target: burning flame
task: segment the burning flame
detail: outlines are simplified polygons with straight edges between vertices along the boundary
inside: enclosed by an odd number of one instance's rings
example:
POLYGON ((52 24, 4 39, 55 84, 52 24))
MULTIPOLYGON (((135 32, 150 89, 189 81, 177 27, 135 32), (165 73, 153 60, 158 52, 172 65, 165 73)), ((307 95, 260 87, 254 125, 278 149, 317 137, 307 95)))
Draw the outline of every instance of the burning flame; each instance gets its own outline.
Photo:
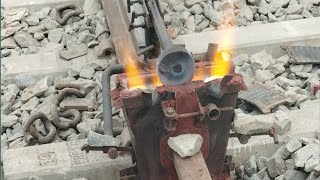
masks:
POLYGON ((125 62, 126 66, 125 65, 125 70, 127 77, 127 86, 130 90, 139 89, 146 89, 146 86, 144 81, 141 75, 141 73, 139 69, 137 60, 134 58, 135 56, 129 53, 130 52, 131 51, 125 51, 125 52, 129 52, 125 54, 123 58, 125 62))
POLYGON ((230 68, 232 59, 231 52, 232 54, 231 48, 232 50, 234 39, 234 33, 231 31, 233 30, 224 30, 219 37, 220 37, 219 44, 219 49, 214 58, 213 56, 211 62, 212 64, 211 69, 210 76, 217 77, 219 78, 224 76, 229 73, 230 68))

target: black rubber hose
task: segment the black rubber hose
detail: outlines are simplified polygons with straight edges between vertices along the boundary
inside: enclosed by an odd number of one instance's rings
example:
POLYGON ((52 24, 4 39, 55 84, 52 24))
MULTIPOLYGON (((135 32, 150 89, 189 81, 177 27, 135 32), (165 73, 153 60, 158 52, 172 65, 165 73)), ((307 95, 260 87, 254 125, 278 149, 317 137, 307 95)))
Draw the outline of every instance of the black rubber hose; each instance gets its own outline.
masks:
POLYGON ((102 77, 102 87, 103 107, 103 112, 104 130, 104 134, 106 135, 113 136, 113 130, 112 111, 111 98, 110 81, 111 75, 122 73, 124 73, 125 68, 124 67, 123 65, 111 65, 103 72, 102 77))

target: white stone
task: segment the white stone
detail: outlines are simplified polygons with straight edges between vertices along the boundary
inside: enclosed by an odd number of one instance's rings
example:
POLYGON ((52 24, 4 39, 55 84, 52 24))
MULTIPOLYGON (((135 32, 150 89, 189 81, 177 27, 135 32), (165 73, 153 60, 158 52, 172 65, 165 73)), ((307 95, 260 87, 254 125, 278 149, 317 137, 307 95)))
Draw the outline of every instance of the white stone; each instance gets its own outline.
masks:
POLYGON ((290 131, 292 126, 292 122, 289 120, 286 120, 282 121, 275 121, 274 127, 277 133, 278 134, 282 136, 283 135, 284 135, 290 131))
POLYGON ((86 66, 82 68, 80 72, 79 76, 86 79, 91 79, 93 76, 95 72, 94 68, 91 66, 86 66))
POLYGON ((26 18, 26 22, 31 26, 35 26, 39 24, 39 20, 37 16, 33 15, 31 15, 26 18))
POLYGON ((197 3, 208 1, 206 0, 185 0, 185 6, 189 8, 196 4, 199 4, 197 3))
POLYGON ((258 68, 260 68, 264 70, 265 69, 270 65, 272 60, 272 56, 269 54, 264 50, 262 51, 261 51, 251 56, 250 59, 252 65, 258 68))
POLYGON ((48 40, 51 42, 58 43, 60 43, 60 41, 61 41, 64 30, 63 28, 55 28, 57 29, 49 30, 48 36, 48 40))
POLYGON ((293 158, 295 162, 295 166, 303 168, 308 159, 312 157, 313 156, 318 156, 320 152, 320 146, 317 144, 309 144, 305 146, 298 150, 294 153, 292 154, 292 158, 293 158))
POLYGON ((29 34, 25 32, 20 31, 20 32, 15 33, 14 37, 15 41, 19 44, 19 46, 23 48, 23 47, 28 48, 26 47, 31 46, 33 45, 39 47, 40 45, 40 43, 29 34))
POLYGON ((276 120, 274 116, 271 114, 269 115, 235 115, 233 127, 233 130, 237 133, 245 135, 248 135, 258 133, 268 132, 271 128, 276 120))
POLYGON ((310 172, 318 165, 320 165, 320 158, 319 154, 317 155, 313 155, 310 159, 309 158, 305 164, 305 169, 304 167, 305 172, 310 172))
POLYGON ((261 82, 265 82, 269 80, 271 80, 276 76, 268 70, 264 70, 258 69, 255 73, 255 77, 257 81, 261 82))
POLYGON ((232 59, 233 63, 237 66, 241 66, 245 63, 248 63, 249 62, 249 58, 248 54, 241 54, 237 56, 232 59))
POLYGON ((36 108, 39 104, 39 99, 36 97, 31 98, 26 104, 24 104, 21 108, 21 110, 25 110, 29 112, 30 112, 36 108))
POLYGON ((252 11, 249 6, 244 6, 240 9, 239 13, 239 17, 240 16, 246 19, 246 20, 251 22, 252 20, 253 22, 253 15, 252 11))
POLYGON ((18 87, 23 90, 24 89, 29 86, 36 82, 36 80, 28 74, 22 74, 24 73, 17 75, 15 78, 15 82, 18 87))
POLYGON ((302 147, 302 142, 301 140, 297 138, 294 138, 290 140, 285 146, 284 153, 288 155, 290 155, 296 151, 300 148, 302 147))
POLYGON ((45 20, 41 21, 42 25, 48 30, 52 30, 57 28, 61 26, 60 25, 57 21, 50 19, 43 19, 45 20))
POLYGON ((36 83, 24 89, 22 93, 21 98, 22 102, 26 102, 27 101, 33 97, 42 95, 48 88, 52 83, 52 80, 51 80, 47 77, 40 80, 36 83))
POLYGON ((3 127, 7 127, 7 128, 11 127, 16 124, 18 123, 18 117, 14 115, 7 115, 9 116, 7 116, 2 117, 1 115, 1 124, 3 127))
POLYGON ((168 143, 169 147, 179 154, 179 156, 184 157, 192 156, 199 152, 203 142, 203 139, 201 135, 197 134, 183 134, 175 137, 171 137, 168 139, 168 143))
POLYGON ((193 14, 199 14, 203 13, 202 7, 198 4, 193 5, 190 9, 190 12, 193 14))
POLYGON ((94 15, 98 13, 101 9, 102 8, 101 1, 97 0, 86 0, 83 6, 83 10, 85 14, 92 15, 94 15))

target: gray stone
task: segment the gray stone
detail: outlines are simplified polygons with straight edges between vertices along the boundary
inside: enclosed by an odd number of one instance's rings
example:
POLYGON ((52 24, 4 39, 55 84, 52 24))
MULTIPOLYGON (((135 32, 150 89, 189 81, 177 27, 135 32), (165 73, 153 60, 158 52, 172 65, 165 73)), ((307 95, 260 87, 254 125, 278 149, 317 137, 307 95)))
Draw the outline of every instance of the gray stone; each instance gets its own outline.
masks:
POLYGON ((67 141, 74 141, 84 139, 86 139, 85 134, 78 134, 74 133, 72 134, 67 137, 67 141))
POLYGON ((282 121, 275 121, 274 127, 277 133, 277 134, 282 135, 286 134, 287 133, 291 130, 292 122, 289 120, 284 120, 282 121))
POLYGON ((170 137, 168 140, 168 144, 170 148, 179 154, 179 156, 184 157, 192 156, 198 153, 202 145, 203 141, 203 139, 201 135, 197 134, 184 134, 174 137, 170 137))
POLYGON ((286 20, 293 20, 301 19, 305 18, 301 15, 295 14, 291 14, 293 15, 286 15, 286 20))
POLYGON ((44 47, 46 47, 49 42, 50 41, 46 38, 44 38, 41 42, 41 46, 44 47))
POLYGON ((34 33, 34 38, 39 41, 44 39, 45 37, 43 33, 41 32, 38 32, 34 33))
POLYGON ((94 132, 98 130, 101 125, 101 120, 99 119, 89 119, 89 120, 82 122, 77 125, 77 129, 80 133, 84 134, 88 134, 90 130, 91 131, 95 131, 94 132))
POLYGON ((46 29, 45 28, 41 23, 40 25, 34 26, 30 26, 27 30, 28 33, 31 34, 35 34, 37 32, 42 32, 46 29))
POLYGON ((53 30, 59 27, 61 27, 59 23, 57 21, 50 19, 43 19, 45 20, 41 21, 42 25, 46 28, 45 29, 49 30, 53 30))
POLYGON ((111 146, 119 147, 121 142, 120 140, 111 136, 107 135, 103 135, 96 133, 92 131, 89 131, 87 141, 88 145, 96 147, 111 146))
POLYGON ((15 81, 16 85, 20 88, 18 89, 22 89, 22 90, 31 85, 35 83, 36 82, 35 79, 28 74, 19 74, 15 77, 15 81))
POLYGON ((86 14, 90 15, 94 15, 98 13, 101 9, 102 8, 101 1, 95 0, 86 0, 83 6, 83 12, 86 14))
POLYGON ((233 60, 232 60, 235 65, 237 66, 241 66, 245 63, 248 63, 249 62, 249 58, 248 54, 241 54, 233 58, 233 60))
POLYGON ((246 26, 247 24, 247 22, 245 18, 238 16, 236 19, 236 25, 239 26, 246 26))
POLYGON ((296 151, 300 148, 302 147, 302 141, 300 139, 294 138, 290 140, 285 146, 285 153, 289 155, 290 155, 296 151))
POLYGON ((289 5, 287 9, 286 8, 286 13, 289 14, 300 14, 301 13, 303 8, 302 5, 298 4, 293 4, 295 5, 289 5))
POLYGON ((84 45, 80 45, 73 49, 66 50, 64 51, 60 51, 59 53, 60 57, 61 57, 66 60, 70 60, 87 54, 88 53, 88 49, 86 45, 82 44, 84 45))
POLYGON ((35 14, 38 18, 39 20, 43 20, 44 19, 48 16, 51 11, 51 8, 50 7, 46 7, 35 13, 35 14))
POLYGON ((268 13, 269 24, 270 23, 278 22, 277 21, 277 17, 272 14, 273 13, 268 13))
POLYGON ((222 24, 222 16, 221 18, 217 10, 214 9, 210 6, 205 6, 203 10, 204 12, 204 16, 211 21, 211 22, 214 26, 218 26, 222 24))
POLYGON ((208 1, 206 0, 186 0, 185 2, 185 6, 189 8, 195 5, 195 4, 199 4, 197 3, 208 1))
POLYGON ((95 33, 97 37, 101 35, 103 33, 108 31, 108 29, 107 24, 103 21, 98 21, 96 25, 95 33))
POLYGON ((220 6, 221 10, 225 10, 234 8, 233 4, 235 3, 231 0, 225 0, 223 1, 222 1, 220 6))
POLYGON ((13 37, 6 37, 8 38, 3 38, 5 39, 1 40, 1 49, 13 49, 17 47, 18 47, 18 45, 15 41, 13 37))
POLYGON ((271 80, 276 76, 268 70, 264 70, 258 69, 255 73, 255 77, 257 81, 261 82, 265 82, 269 80, 271 80))
POLYGON ((250 61, 252 65, 258 68, 260 68, 264 70, 265 69, 270 65, 272 60, 272 56, 270 54, 266 53, 266 51, 264 50, 262 51, 261 51, 255 54, 250 57, 250 61))
POLYGON ((21 124, 19 123, 18 123, 14 125, 13 126, 12 134, 14 134, 18 133, 23 134, 23 129, 21 124))
POLYGON ((234 120, 233 129, 236 133, 247 135, 258 133, 268 132, 273 125, 276 120, 274 116, 272 114, 270 115, 239 115, 235 116, 234 120))
POLYGON ((190 12, 193 14, 202 14, 203 12, 202 7, 198 4, 193 5, 190 9, 190 12))
POLYGON ((82 66, 75 64, 74 64, 69 68, 68 73, 68 75, 74 77, 79 75, 82 68, 82 66))
POLYGON ((36 97, 31 98, 26 104, 24 104, 21 108, 21 110, 25 110, 29 112, 30 112, 36 108, 39 104, 39 99, 36 97))
POLYGON ((51 42, 58 43, 60 43, 62 39, 62 37, 64 30, 63 28, 57 28, 55 29, 49 30, 48 36, 48 40, 51 42))
POLYGON ((2 50, 1 51, 1 55, 4 57, 6 57, 10 55, 11 54, 11 50, 9 49, 4 49, 2 50))
POLYGON ((277 156, 273 156, 275 157, 271 157, 266 163, 266 165, 268 169, 269 175, 273 178, 280 175, 285 173, 286 172, 286 168, 284 160, 281 157, 277 156))
POLYGON ((312 157, 314 154, 314 156, 318 156, 320 152, 320 146, 317 144, 315 144, 311 143, 301 148, 294 153, 293 153, 291 157, 293 158, 295 162, 295 166, 303 168, 308 159, 312 157))
POLYGON ((208 27, 210 22, 209 21, 205 19, 206 20, 204 20, 197 26, 199 27, 201 31, 208 27))
POLYGON ((42 95, 48 88, 52 83, 52 79, 51 81, 48 77, 46 77, 42 79, 30 86, 29 86, 22 91, 21 98, 22 102, 26 102, 27 101, 33 97, 42 95))
POLYGON ((276 81, 278 85, 285 89, 289 86, 296 87, 294 86, 298 86, 298 83, 297 85, 296 81, 291 80, 285 77, 280 76, 276 78, 276 81))
POLYGON ((23 48, 24 47, 33 46, 31 45, 39 47, 40 45, 40 43, 29 34, 25 32, 20 31, 20 32, 15 33, 14 37, 15 41, 19 44, 19 46, 23 48))
POLYGON ((246 20, 251 22, 252 20, 253 22, 253 15, 252 11, 249 6, 244 6, 240 9, 239 14, 239 16, 245 18, 246 20))
POLYGON ((31 26, 35 26, 39 24, 39 20, 37 16, 35 15, 31 15, 26 18, 26 22, 31 26))
POLYGON ((236 167, 235 174, 236 174, 238 178, 243 179, 243 178, 245 174, 244 165, 239 166, 237 169, 236 167))
POLYGON ((282 110, 277 110, 275 114, 276 119, 281 122, 282 121, 288 120, 288 113, 282 110))
POLYGON ((311 10, 312 15, 315 17, 320 17, 320 7, 312 7, 311 10))
POLYGON ((171 20, 171 15, 167 14, 165 14, 164 17, 165 26, 166 24, 167 26, 171 24, 172 18, 171 20))
POLYGON ((308 175, 305 173, 300 171, 294 170, 287 170, 283 175, 283 180, 304 180, 306 179, 308 175))
POLYGON ((320 165, 320 158, 319 153, 318 155, 314 155, 312 156, 306 161, 304 169, 305 172, 310 172, 318 165, 320 165))
POLYGON ((295 168, 295 163, 293 159, 287 159, 289 160, 285 160, 286 169, 289 170, 294 170, 295 168))
POLYGON ((285 69, 283 65, 281 64, 276 64, 271 67, 271 72, 276 76, 281 74, 286 71, 285 70, 285 69))
POLYGON ((291 64, 289 68, 291 72, 302 72, 303 70, 304 65, 296 65, 292 64, 292 66, 291 64))
POLYGON ((1 105, 6 104, 4 103, 8 103, 12 104, 16 98, 16 97, 19 93, 20 91, 17 85, 13 84, 11 84, 7 86, 7 90, 6 90, 4 95, 1 98, 1 105))
POLYGON ((261 156, 262 157, 258 157, 256 161, 257 166, 258 170, 261 170, 266 167, 266 163, 268 159, 268 158, 261 156))
POLYGON ((83 31, 77 35, 77 43, 79 44, 83 44, 81 43, 87 44, 92 41, 95 37, 96 36, 92 34, 91 35, 89 30, 84 30, 86 31, 83 31))
POLYGON ((91 79, 95 73, 95 71, 93 67, 91 66, 86 66, 82 68, 80 72, 79 76, 86 79, 91 79))
MULTIPOLYGON (((318 176, 315 171, 312 171, 309 175, 306 180, 316 180, 317 179, 317 177, 319 178, 320 176, 318 176)), ((320 180, 318 179, 318 180, 320 180)))
POLYGON ((72 134, 77 133, 75 129, 71 128, 70 128, 66 130, 60 130, 60 138, 64 140, 67 140, 68 136, 70 136, 72 134))
POLYGON ((117 136, 118 140, 119 138, 121 142, 120 146, 123 147, 128 147, 131 142, 131 137, 130 132, 128 128, 129 127, 125 127, 119 136, 117 136))
POLYGON ((36 54, 40 49, 38 47, 34 46, 29 46, 26 50, 25 54, 36 54))
POLYGON ((256 158, 257 157, 253 156, 244 164, 244 169, 246 174, 251 177, 254 174, 258 172, 257 169, 256 158))
POLYGON ((23 137, 23 133, 17 133, 13 134, 9 139, 8 137, 8 141, 9 143, 19 138, 23 137))
POLYGON ((17 116, 13 115, 7 115, 9 116, 7 116, 2 117, 1 115, 1 124, 3 127, 7 127, 7 128, 11 127, 16 124, 18 123, 18 119, 19 119, 17 116))
POLYGON ((277 17, 281 17, 281 16, 285 15, 286 11, 285 9, 281 8, 279 8, 275 13, 274 15, 277 17))

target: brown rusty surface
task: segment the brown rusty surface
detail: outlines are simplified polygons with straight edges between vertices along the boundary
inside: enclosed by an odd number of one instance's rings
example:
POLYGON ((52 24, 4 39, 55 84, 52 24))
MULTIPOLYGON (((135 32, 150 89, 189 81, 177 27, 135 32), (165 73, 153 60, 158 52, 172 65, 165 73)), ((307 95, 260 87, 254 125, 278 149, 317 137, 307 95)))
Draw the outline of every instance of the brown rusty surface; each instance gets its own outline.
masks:
POLYGON ((177 153, 173 153, 173 161, 175 165, 175 169, 178 175, 179 179, 180 180, 210 180, 211 178, 203 156, 201 152, 198 152, 198 153, 191 157, 181 158, 177 153))
POLYGON ((271 109, 278 105, 288 102, 288 97, 287 97, 280 92, 261 84, 255 84, 250 88, 245 91, 243 91, 239 93, 239 99, 241 99, 256 106, 258 108, 265 114, 271 112, 271 109))
POLYGON ((93 111, 93 104, 91 100, 87 98, 83 98, 71 97, 69 98, 65 98, 60 104, 61 111, 63 111, 71 109, 75 109, 81 111, 93 111))
POLYGON ((316 47, 300 46, 286 46, 283 48, 285 48, 290 58, 289 61, 294 64, 320 64, 320 47, 316 47))
MULTIPOLYGON (((177 119, 177 124, 176 129, 172 134, 168 134, 161 138, 160 145, 160 151, 161 163, 168 172, 170 176, 174 179, 178 179, 172 159, 172 151, 167 143, 169 137, 174 137, 180 135, 189 133, 202 135, 203 139, 203 143, 201 149, 202 153, 205 158, 208 156, 208 143, 209 135, 205 128, 205 123, 198 123, 196 128, 196 118, 192 117, 188 117, 190 118, 177 119)), ((175 91, 176 93, 175 106, 177 114, 182 114, 199 111, 199 101, 197 96, 194 92, 190 91, 191 92, 183 91, 181 88, 179 91, 175 91)))
POLYGON ((162 86, 157 88, 158 97, 156 102, 150 103, 152 98, 149 93, 139 90, 130 91, 122 89, 121 93, 115 93, 121 96, 122 105, 133 140, 133 145, 137 161, 138 175, 140 180, 154 179, 155 180, 164 180, 168 179, 173 180, 178 178, 174 166, 172 159, 172 153, 167 144, 168 137, 179 135, 185 133, 195 133, 199 134, 203 137, 204 141, 201 151, 204 156, 212 178, 222 180, 230 178, 229 174, 224 172, 225 160, 225 156, 227 145, 234 114, 233 108, 236 102, 238 91, 244 87, 241 76, 234 75, 223 79, 217 79, 207 83, 200 81, 196 81, 190 82, 182 86, 162 86), (199 121, 200 117, 185 117, 177 120, 176 130, 172 132, 167 132, 163 125, 164 114, 161 104, 163 102, 165 106, 174 107, 177 114, 197 114, 194 112, 199 112, 199 100, 203 108, 210 103, 215 105, 222 110, 219 117, 215 121, 209 120, 206 115, 204 121, 199 121), (208 90, 211 84, 215 84, 224 89, 224 94, 218 98, 213 97, 208 90))

